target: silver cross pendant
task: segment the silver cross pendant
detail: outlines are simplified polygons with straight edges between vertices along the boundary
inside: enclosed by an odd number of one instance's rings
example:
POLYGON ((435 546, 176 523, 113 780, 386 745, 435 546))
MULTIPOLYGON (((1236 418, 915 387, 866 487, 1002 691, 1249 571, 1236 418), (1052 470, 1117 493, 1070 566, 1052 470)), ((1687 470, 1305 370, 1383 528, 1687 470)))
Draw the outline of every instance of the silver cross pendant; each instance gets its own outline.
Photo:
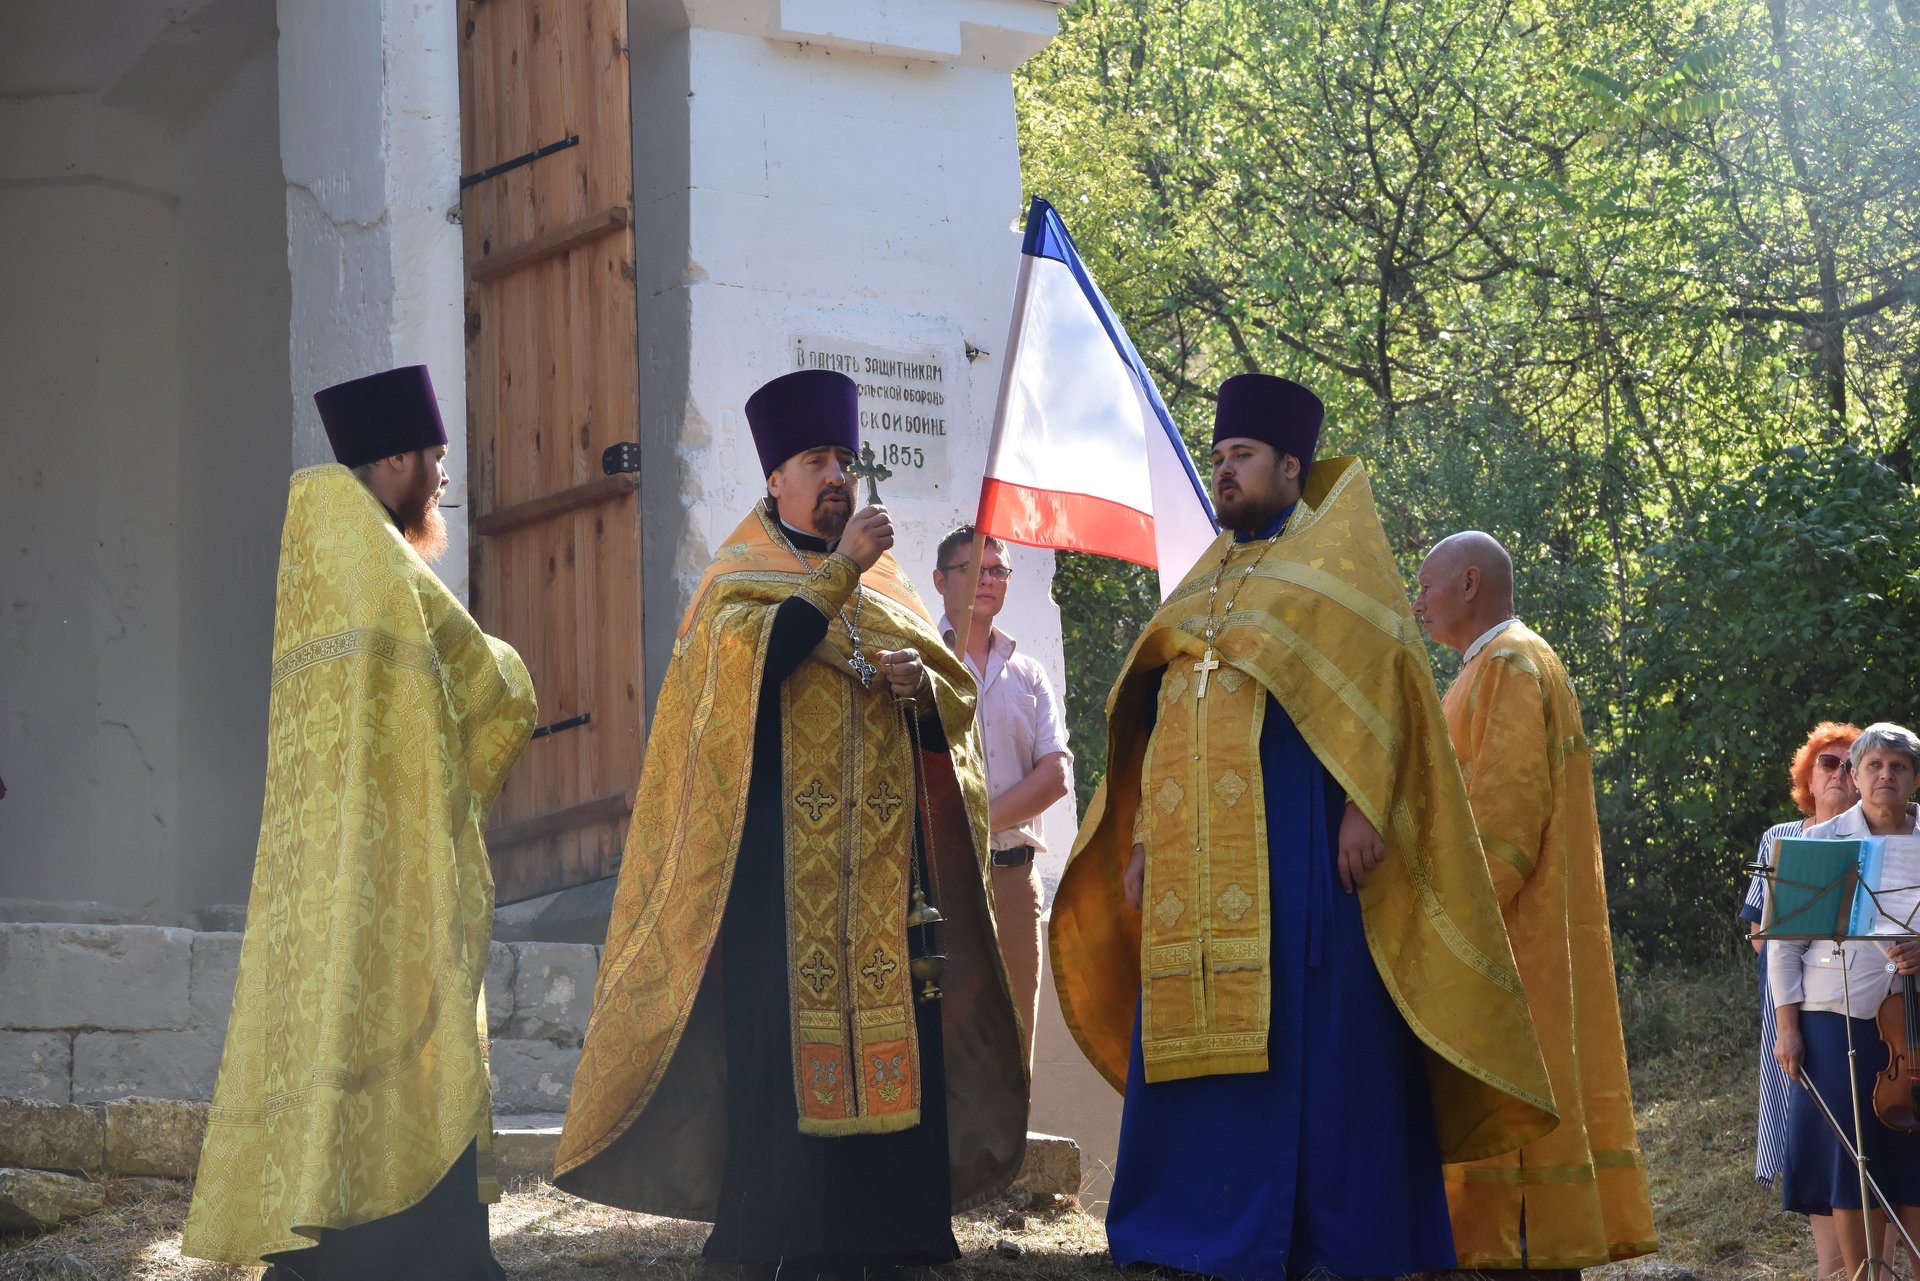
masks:
POLYGON ((855 647, 849 665, 865 689, 872 690, 877 670, 861 651, 855 647))

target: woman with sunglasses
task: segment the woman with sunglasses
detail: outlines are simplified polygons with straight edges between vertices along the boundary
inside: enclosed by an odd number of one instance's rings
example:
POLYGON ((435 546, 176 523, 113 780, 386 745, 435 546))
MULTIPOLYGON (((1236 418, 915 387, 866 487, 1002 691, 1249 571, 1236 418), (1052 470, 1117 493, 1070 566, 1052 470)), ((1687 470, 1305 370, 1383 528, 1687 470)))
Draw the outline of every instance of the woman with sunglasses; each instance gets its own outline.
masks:
MULTIPOLYGON (((1816 725, 1794 755, 1789 768, 1792 799, 1804 817, 1772 826, 1761 836, 1755 862, 1770 867, 1776 840, 1800 836, 1809 824, 1826 822, 1846 811, 1859 799, 1847 767, 1847 753, 1861 731, 1849 723, 1824 722, 1816 725)), ((1766 943, 1756 938, 1751 943, 1757 956, 1761 1013, 1759 1048, 1759 1089, 1755 1179, 1773 1186, 1784 1168, 1789 1081, 1774 1055, 1776 1026, 1775 1009, 1768 989, 1766 943)), ((1840 1265, 1841 1257, 1830 1213, 1809 1215, 1818 1258, 1817 1278, 1829 1278, 1840 1265)), ((1739 916, 1752 934, 1761 928, 1767 880, 1755 875, 1739 916)))
MULTIPOLYGON (((1871 1097, 1873 1078, 1886 1067, 1887 1051, 1875 1023, 1875 1012, 1894 986, 1893 971, 1910 974, 1920 971, 1920 943, 1859 940, 1838 945, 1802 938, 1769 941, 1766 960, 1776 1019, 1774 1055, 1789 1079, 1810 1081, 1833 1109, 1846 1110, 1852 1084, 1871 1097), (1853 1017, 1851 1040, 1858 1056, 1853 1082, 1849 1081, 1849 1010, 1853 1017)), ((1885 1241, 1884 1219, 1877 1208, 1868 1213, 1861 1207, 1859 1178, 1811 1098, 1798 1088, 1789 1093, 1781 1183, 1785 1210, 1810 1214, 1829 1209, 1843 1272, 1856 1276, 1865 1254, 1864 1240, 1885 1241)), ((1911 801, 1920 780, 1920 738, 1902 726, 1879 722, 1862 730, 1848 751, 1847 768, 1860 800, 1834 819, 1808 825, 1802 835, 1823 840, 1915 835, 1917 813, 1911 801)), ((1865 1123, 1863 1148, 1878 1185, 1909 1231, 1920 1232, 1920 1134, 1897 1131, 1875 1120, 1865 1123)))

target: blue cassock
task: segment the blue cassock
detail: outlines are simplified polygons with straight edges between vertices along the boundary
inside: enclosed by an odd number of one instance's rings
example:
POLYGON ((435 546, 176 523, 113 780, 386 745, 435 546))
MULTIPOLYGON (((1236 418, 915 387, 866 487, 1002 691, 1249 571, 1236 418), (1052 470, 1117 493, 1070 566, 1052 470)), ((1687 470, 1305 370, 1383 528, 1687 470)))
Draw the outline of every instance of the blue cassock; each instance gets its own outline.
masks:
POLYGON ((1136 1017, 1115 1176, 1106 1223, 1115 1264, 1144 1262, 1223 1278, 1386 1277, 1453 1267, 1455 1260, 1432 1109, 1419 1044, 1389 997, 1368 952, 1358 900, 1338 886, 1337 837, 1345 797, 1282 708, 1269 697, 1260 747, 1268 836, 1273 925, 1272 1002, 1268 1071, 1146 1084, 1136 1017))

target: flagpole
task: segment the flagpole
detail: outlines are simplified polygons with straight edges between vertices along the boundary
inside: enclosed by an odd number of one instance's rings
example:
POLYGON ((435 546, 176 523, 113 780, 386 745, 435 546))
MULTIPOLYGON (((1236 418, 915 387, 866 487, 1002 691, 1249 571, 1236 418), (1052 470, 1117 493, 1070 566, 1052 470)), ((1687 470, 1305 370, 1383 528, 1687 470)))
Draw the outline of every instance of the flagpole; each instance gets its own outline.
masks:
MULTIPOLYGON (((1007 342, 1004 347, 1003 364, 986 464, 982 478, 974 525, 975 532, 969 566, 965 617, 955 622, 957 654, 964 660, 973 620, 973 603, 978 587, 985 536, 982 527, 985 509, 987 479, 996 473, 999 453, 1002 443, 1011 386, 1024 330, 1031 274, 1032 257, 1023 251, 1020 259, 1007 342)), ((1035 216, 1030 204, 1029 218, 1035 216)))

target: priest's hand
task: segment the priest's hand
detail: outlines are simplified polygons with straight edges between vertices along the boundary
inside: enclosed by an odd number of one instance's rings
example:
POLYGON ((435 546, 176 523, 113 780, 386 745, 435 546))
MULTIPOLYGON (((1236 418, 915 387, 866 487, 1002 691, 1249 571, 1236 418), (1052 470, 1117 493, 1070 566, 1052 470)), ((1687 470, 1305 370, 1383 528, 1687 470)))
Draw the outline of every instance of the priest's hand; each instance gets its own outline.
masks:
POLYGON ((1348 801, 1340 828, 1338 844, 1338 865, 1343 888, 1350 894, 1356 891, 1385 857, 1386 849, 1379 831, 1352 801, 1348 801))
POLYGON ((1123 879, 1124 896, 1128 907, 1136 913, 1141 912, 1143 903, 1144 881, 1145 848, 1143 844, 1134 844, 1132 848, 1123 879))
POLYGON ((894 542, 894 533, 889 514, 883 506, 870 505, 861 509, 849 519, 836 548, 855 562, 863 572, 872 569, 882 554, 891 548, 894 542))
POLYGON ((887 680, 892 694, 896 701, 908 701, 917 697, 929 684, 929 676, 917 650, 911 647, 895 651, 877 650, 874 655, 880 670, 887 680))

